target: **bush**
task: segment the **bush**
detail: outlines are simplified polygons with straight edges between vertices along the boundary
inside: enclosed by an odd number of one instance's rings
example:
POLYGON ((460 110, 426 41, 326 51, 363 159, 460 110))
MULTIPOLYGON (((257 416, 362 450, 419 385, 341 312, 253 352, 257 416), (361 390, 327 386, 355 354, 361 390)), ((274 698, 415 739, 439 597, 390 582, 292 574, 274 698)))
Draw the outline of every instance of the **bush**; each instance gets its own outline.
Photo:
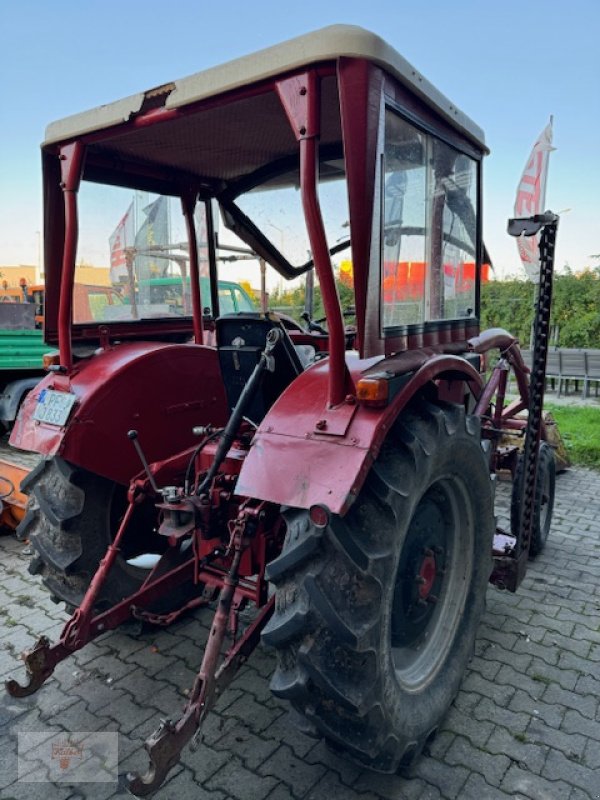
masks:
MULTIPOLYGON (((600 348, 600 267, 575 274, 569 270, 555 277, 551 321, 551 327, 557 330, 558 335, 554 343, 561 347, 580 348, 600 348)), ((528 281, 512 279, 507 281, 493 281, 482 286, 481 305, 482 327, 502 327, 517 337, 523 346, 528 346, 534 311, 534 285, 528 281)))

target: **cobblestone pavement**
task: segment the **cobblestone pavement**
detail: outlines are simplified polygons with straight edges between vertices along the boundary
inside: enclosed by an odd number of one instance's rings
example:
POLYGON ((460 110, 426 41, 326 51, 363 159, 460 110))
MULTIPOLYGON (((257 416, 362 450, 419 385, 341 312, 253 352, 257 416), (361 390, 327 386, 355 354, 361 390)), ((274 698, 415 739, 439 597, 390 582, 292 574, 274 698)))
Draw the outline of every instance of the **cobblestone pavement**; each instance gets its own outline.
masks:
MULTIPOLYGON (((285 706, 269 694, 269 677, 275 661, 271 653, 259 647, 207 721, 203 743, 195 754, 185 750, 182 761, 156 796, 160 800, 238 798, 242 800, 360 800, 408 800, 529 798, 533 800, 588 800, 600 796, 600 474, 573 469, 558 478, 554 529, 544 554, 533 564, 519 592, 514 595, 489 587, 487 610, 481 626, 475 655, 458 696, 434 742, 409 779, 366 772, 328 752, 323 745, 295 730, 285 706)), ((62 664, 36 695, 18 701, 3 695, 0 700, 0 797, 4 800, 101 800, 127 794, 119 784, 37 784, 17 781, 16 734, 20 731, 119 731, 120 771, 146 768, 142 742, 163 716, 176 716, 196 671, 211 614, 205 611, 170 628, 135 638, 121 632, 110 632, 62 664)), ((0 678, 24 676, 16 655, 42 633, 56 638, 65 616, 27 572, 23 546, 11 536, 0 537, 0 678)))

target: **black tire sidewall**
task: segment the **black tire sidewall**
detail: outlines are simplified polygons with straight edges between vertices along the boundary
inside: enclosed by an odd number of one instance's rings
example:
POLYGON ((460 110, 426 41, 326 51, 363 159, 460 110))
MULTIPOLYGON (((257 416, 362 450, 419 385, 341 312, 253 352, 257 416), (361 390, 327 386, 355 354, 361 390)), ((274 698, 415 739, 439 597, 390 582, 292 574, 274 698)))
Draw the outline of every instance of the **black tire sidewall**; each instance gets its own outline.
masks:
MULTIPOLYGON (((127 505, 125 487, 112 481, 72 465, 58 457, 48 459, 28 476, 26 491, 30 495, 27 517, 21 534, 29 537, 36 552, 34 574, 41 572, 43 581, 53 597, 66 603, 68 611, 78 606, 117 532, 119 524, 127 505), (79 554, 65 567, 60 567, 50 562, 44 554, 52 550, 58 553, 68 550, 79 554), (53 517, 62 520, 58 525, 53 517)), ((120 551, 99 590, 95 603, 95 611, 104 611, 137 592, 150 574, 149 570, 129 565, 120 551)), ((150 610, 156 613, 168 612, 178 608, 201 591, 190 579, 152 603, 150 610)), ((125 532, 126 539, 130 532, 148 542, 148 552, 153 552, 151 541, 153 535, 150 517, 155 517, 156 510, 150 498, 136 508, 129 530, 125 532), (139 525, 138 531, 131 530, 134 525, 139 525)), ((181 553, 174 561, 186 559, 181 553)), ((166 543, 161 541, 157 545, 166 547, 166 543)))
POLYGON ((540 442, 536 480, 532 538, 530 546, 530 557, 538 556, 544 549, 549 535, 554 505, 556 466, 553 449, 545 442, 540 442), (548 507, 546 508, 544 521, 542 526, 542 503, 544 486, 547 476, 549 480, 549 496, 547 501, 548 507))
MULTIPOLYGON (((264 641, 278 650, 278 666, 270 686, 277 696, 290 700, 320 735, 361 764, 382 772, 393 772, 412 763, 442 719, 457 691, 472 652, 492 566, 493 506, 489 466, 481 447, 479 419, 465 416, 463 407, 433 405, 421 399, 404 412, 389 434, 355 502, 345 517, 333 516, 324 530, 312 525, 307 510, 284 509, 288 532, 282 554, 269 565, 268 574, 277 587, 276 611, 263 633, 264 641), (417 673, 424 666, 424 683, 407 686, 398 680, 392 650, 391 631, 396 575, 412 519, 423 497, 439 483, 440 496, 453 503, 453 522, 460 518, 456 509, 468 507, 470 563, 465 569, 468 586, 461 594, 463 614, 449 612, 453 635, 440 634, 435 641, 444 643, 443 657, 416 662, 417 673)), ((460 543, 463 539, 455 524, 451 535, 460 543)), ((459 544, 454 544, 455 565, 460 554, 459 544)), ((455 571, 459 582, 462 571, 455 571)))
MULTIPOLYGON (((456 435, 449 437, 441 437, 436 448, 430 452, 413 475, 414 485, 405 503, 403 527, 394 531, 397 537, 395 557, 389 564, 389 573, 382 604, 380 638, 381 644, 380 659, 386 666, 382 671, 381 697, 388 701, 392 729, 401 729, 404 737, 414 742, 415 751, 421 748, 424 742, 434 731, 457 692, 473 650, 477 627, 485 605, 486 589, 492 566, 491 556, 493 531, 488 530, 478 537, 478 526, 482 520, 490 520, 490 480, 481 448, 477 438, 456 435), (443 477, 458 482, 471 505, 471 551, 472 565, 462 613, 451 647, 437 673, 422 690, 407 691, 398 682, 392 657, 390 628, 396 571, 413 516, 421 500, 433 485, 443 477)), ((406 761, 410 760, 411 755, 409 746, 406 761)))
MULTIPOLYGON (((83 471, 76 476, 75 483, 85 491, 85 506, 81 517, 73 522, 80 534, 82 546, 82 555, 73 566, 74 571, 86 573, 91 580, 116 534, 120 516, 117 510, 124 509, 123 499, 124 487, 111 481, 83 471)), ((120 552, 116 558, 101 590, 99 605, 107 607, 116 603, 138 590, 148 575, 148 570, 130 566, 120 552)))

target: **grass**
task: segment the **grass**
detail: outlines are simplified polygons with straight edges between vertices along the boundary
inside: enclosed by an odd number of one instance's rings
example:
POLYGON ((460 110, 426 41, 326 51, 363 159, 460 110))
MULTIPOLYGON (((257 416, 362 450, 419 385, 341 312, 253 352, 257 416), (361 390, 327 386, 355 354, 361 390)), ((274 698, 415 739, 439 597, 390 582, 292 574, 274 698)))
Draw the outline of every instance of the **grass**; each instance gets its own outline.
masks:
POLYGON ((536 673, 532 675, 532 679, 535 681, 543 683, 547 685, 548 685, 553 681, 546 676, 536 673))
POLYGON ((600 408, 587 406, 563 406, 548 404, 544 407, 550 411, 555 419, 566 446, 568 454, 574 465, 590 467, 600 470, 600 408))

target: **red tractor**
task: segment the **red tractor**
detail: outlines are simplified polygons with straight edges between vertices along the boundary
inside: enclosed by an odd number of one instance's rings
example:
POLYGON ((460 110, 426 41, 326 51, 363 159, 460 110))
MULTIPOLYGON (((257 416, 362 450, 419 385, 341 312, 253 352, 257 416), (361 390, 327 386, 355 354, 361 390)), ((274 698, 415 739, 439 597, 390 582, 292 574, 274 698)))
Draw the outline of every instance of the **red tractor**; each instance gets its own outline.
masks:
MULTIPOLYGON (((166 625, 188 609, 217 601, 211 634, 184 712, 175 722, 165 721, 147 742, 150 769, 130 783, 134 794, 149 794, 160 785, 220 694, 261 638, 279 655, 271 689, 304 715, 310 730, 366 767, 388 773, 409 766, 434 734, 459 687, 473 647, 489 581, 514 592, 549 533, 554 491, 554 462, 541 415, 557 218, 551 214, 510 222, 509 233, 540 236, 540 280, 533 368, 525 368, 516 339, 501 329, 480 332, 478 318, 483 253, 480 205, 484 139, 481 130, 381 39, 357 27, 332 27, 51 125, 43 149, 45 212, 46 340, 58 342, 59 358, 22 410, 10 442, 46 456, 26 481, 30 507, 20 529, 36 550, 31 568, 73 613, 56 644, 42 638, 25 657, 28 684, 7 683, 12 696, 35 692, 61 661, 102 633, 133 618, 166 625), (193 315, 172 315, 139 299, 132 317, 77 322, 72 315, 76 265, 89 249, 109 240, 110 229, 97 233, 101 219, 118 219, 133 197, 142 197, 146 242, 186 241, 193 315), (226 227, 287 280, 316 270, 327 322, 295 328, 271 313, 218 314, 216 208, 226 227), (352 260, 355 326, 346 328, 331 259, 342 252, 352 260), (512 530, 495 529, 494 478, 501 471, 514 477, 512 530), (212 319, 203 314, 200 274, 210 274, 212 319), (179 201, 183 234, 164 222, 165 207, 179 201), (520 397, 505 406, 506 381, 513 370, 520 397), (413 262, 410 291, 397 284, 400 278, 413 262), (216 331, 216 347, 202 345, 207 327, 216 331), (250 624, 239 612, 250 603, 256 610, 250 624), (492 369, 489 352, 500 352, 492 369), (110 201, 119 214, 105 213, 110 201)), ((151 261, 135 267, 140 286, 153 273, 151 261)))

